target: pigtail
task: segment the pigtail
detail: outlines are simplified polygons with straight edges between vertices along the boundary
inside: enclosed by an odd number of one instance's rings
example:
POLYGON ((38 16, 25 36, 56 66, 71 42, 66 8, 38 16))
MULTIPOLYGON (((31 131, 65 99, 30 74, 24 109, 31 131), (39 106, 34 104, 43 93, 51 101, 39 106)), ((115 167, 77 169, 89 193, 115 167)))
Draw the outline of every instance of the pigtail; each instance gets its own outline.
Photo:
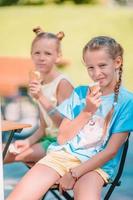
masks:
POLYGON ((122 66, 123 66, 122 63, 119 69, 119 79, 116 84, 114 90, 114 103, 111 109, 108 113, 106 117, 105 118, 103 132, 103 138, 104 136, 106 133, 106 132, 108 125, 109 124, 113 114, 114 110, 115 103, 116 105, 118 100, 119 90, 121 85, 122 79, 122 74, 123 70, 122 66))
POLYGON ((121 65, 119 69, 119 78, 114 89, 115 96, 114 97, 114 103, 117 103, 118 99, 118 96, 120 87, 122 80, 122 74, 123 70, 122 66, 124 65, 121 65))
POLYGON ((56 36, 60 41, 62 40, 65 35, 64 32, 61 31, 57 33, 56 36))
POLYGON ((38 26, 34 28, 33 27, 33 31, 37 36, 41 34, 42 33, 44 33, 43 29, 39 26, 38 26))

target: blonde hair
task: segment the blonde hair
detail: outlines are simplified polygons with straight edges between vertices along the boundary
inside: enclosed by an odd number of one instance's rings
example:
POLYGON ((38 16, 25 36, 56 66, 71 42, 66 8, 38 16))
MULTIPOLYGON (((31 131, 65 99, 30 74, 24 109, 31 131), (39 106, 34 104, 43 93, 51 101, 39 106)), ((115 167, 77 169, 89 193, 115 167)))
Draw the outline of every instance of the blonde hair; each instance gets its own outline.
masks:
POLYGON ((31 49, 31 53, 33 48, 33 47, 35 43, 39 40, 43 38, 46 39, 44 38, 49 39, 54 39, 56 41, 57 45, 57 50, 60 51, 61 51, 60 42, 63 38, 65 36, 64 32, 61 31, 56 34, 51 33, 47 32, 45 32, 40 26, 36 26, 38 27, 33 28, 33 32, 37 35, 36 36, 32 42, 31 49))
POLYGON ((123 55, 124 51, 121 45, 112 38, 111 37, 103 36, 93 37, 84 47, 83 50, 83 60, 84 58, 84 54, 85 54, 87 50, 93 51, 96 50, 105 49, 108 54, 111 58, 111 59, 115 60, 118 56, 120 56, 122 60, 122 63, 120 67, 119 66, 119 71, 118 73, 119 77, 117 82, 114 88, 114 103, 111 110, 110 110, 106 116, 104 126, 104 134, 105 134, 109 123, 113 114, 114 110, 114 105, 117 103, 118 99, 119 91, 122 80, 123 64, 123 55))

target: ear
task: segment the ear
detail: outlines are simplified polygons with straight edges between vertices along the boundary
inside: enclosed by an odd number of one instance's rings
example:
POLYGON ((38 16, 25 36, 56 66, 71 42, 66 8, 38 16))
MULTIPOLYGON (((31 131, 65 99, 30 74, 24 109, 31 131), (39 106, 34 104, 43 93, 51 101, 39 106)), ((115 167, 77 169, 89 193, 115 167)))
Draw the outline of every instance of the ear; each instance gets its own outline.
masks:
POLYGON ((31 59, 33 63, 34 57, 34 56, 32 52, 31 55, 31 59))
POLYGON ((62 54, 60 53, 59 52, 55 63, 56 64, 60 63, 61 57, 62 59, 62 54))
POLYGON ((117 56, 119 57, 116 57, 115 62, 115 69, 118 70, 122 64, 123 62, 123 60, 121 56, 117 56))

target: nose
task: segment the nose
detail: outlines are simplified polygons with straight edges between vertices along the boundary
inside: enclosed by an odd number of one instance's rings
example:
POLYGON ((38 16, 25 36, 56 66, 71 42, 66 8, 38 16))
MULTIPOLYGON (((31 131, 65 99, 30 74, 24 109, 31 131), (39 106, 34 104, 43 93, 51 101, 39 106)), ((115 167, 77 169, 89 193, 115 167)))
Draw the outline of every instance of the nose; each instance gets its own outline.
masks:
POLYGON ((94 76, 97 78, 101 75, 101 71, 99 67, 96 67, 94 71, 94 76))
POLYGON ((40 54, 39 58, 41 61, 45 60, 45 55, 44 54, 40 54))

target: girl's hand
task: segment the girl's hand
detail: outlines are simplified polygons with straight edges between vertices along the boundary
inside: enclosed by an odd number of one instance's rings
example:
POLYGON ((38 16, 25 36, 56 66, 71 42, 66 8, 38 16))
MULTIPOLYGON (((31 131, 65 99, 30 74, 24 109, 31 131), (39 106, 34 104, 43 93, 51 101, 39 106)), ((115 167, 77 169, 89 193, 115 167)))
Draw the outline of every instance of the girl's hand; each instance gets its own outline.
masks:
POLYGON ((100 105, 101 103, 101 98, 100 98, 102 95, 101 91, 100 93, 100 88, 96 88, 98 89, 94 89, 96 90, 92 92, 89 91, 86 97, 86 104, 85 111, 89 112, 93 114, 94 114, 100 105))
POLYGON ((14 142, 15 149, 16 148, 19 152, 20 153, 21 153, 26 150, 26 149, 30 147, 30 143, 28 139, 24 139, 26 140, 18 140, 14 142))
POLYGON ((29 91, 32 97, 36 98, 37 100, 42 94, 42 93, 40 81, 36 80, 32 81, 29 83, 29 91))
POLYGON ((63 177, 59 179, 59 190, 62 195, 63 191, 64 191, 68 190, 73 189, 75 183, 75 179, 71 176, 71 173, 67 172, 63 177))

